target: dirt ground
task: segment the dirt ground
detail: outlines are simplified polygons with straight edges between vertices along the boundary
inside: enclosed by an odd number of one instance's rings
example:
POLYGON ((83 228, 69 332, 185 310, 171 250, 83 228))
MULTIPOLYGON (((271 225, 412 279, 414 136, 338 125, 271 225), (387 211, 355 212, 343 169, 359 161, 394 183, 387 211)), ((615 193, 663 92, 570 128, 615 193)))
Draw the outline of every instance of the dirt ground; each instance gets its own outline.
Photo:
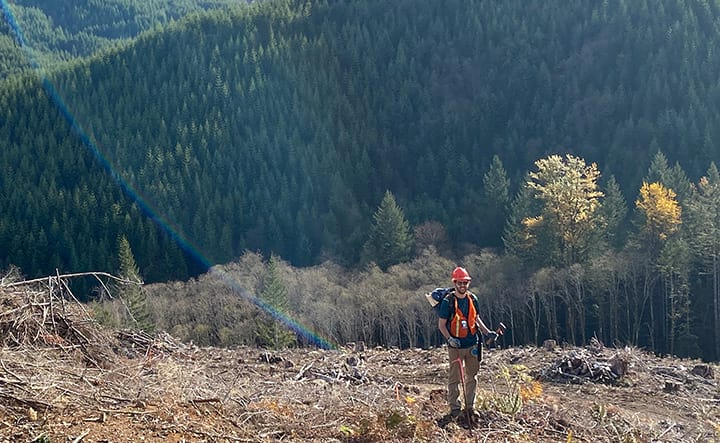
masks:
POLYGON ((328 442, 420 441, 473 442, 720 442, 720 393, 717 380, 717 367, 699 362, 657 358, 637 349, 551 349, 523 347, 488 351, 481 367, 476 404, 480 417, 476 426, 446 419, 445 382, 447 359, 444 349, 420 350, 366 349, 356 345, 336 350, 296 349, 278 352, 249 348, 232 349, 199 348, 180 343, 165 334, 153 337, 124 335, 109 339, 107 348, 84 349, 58 345, 31 348, 3 349, 0 355, 0 441, 75 442, 250 442, 279 441, 328 442), (628 360, 627 373, 613 383, 580 376, 564 379, 558 370, 567 357, 579 353, 600 362, 620 353, 628 360))
POLYGON ((445 383, 448 365, 446 349, 368 349, 360 342, 332 350, 298 349, 275 351, 246 347, 234 349, 203 348, 181 342, 167 334, 100 328, 82 305, 68 300, 58 283, 49 279, 47 288, 0 284, 0 442, 114 442, 386 442, 720 442, 720 395, 718 365, 698 361, 660 358, 636 348, 612 349, 595 342, 585 347, 514 347, 486 350, 480 370, 475 408, 479 415, 475 424, 449 419, 445 383))

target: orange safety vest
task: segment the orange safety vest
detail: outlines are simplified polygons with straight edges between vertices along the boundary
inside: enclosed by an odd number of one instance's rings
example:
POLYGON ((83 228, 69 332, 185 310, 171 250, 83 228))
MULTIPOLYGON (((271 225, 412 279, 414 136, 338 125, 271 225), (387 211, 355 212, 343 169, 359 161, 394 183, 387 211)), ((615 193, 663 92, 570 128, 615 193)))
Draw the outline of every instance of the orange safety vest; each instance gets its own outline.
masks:
POLYGON ((477 327, 475 321, 477 314, 473 298, 469 292, 466 296, 469 303, 468 315, 466 318, 459 308, 457 300, 455 298, 455 313, 451 316, 449 328, 449 331, 453 337, 460 338, 464 338, 468 336, 468 329, 471 336, 472 335, 476 335, 477 327), (473 319, 470 321, 467 319, 473 319))

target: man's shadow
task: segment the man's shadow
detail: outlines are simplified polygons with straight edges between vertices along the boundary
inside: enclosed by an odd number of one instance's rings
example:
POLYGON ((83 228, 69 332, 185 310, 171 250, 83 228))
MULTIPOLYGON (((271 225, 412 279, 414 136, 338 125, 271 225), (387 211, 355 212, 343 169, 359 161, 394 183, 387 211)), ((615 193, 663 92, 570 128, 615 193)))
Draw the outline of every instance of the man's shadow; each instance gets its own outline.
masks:
POLYGON ((451 423, 455 423, 459 426, 463 428, 468 429, 475 427, 477 423, 472 420, 468 420, 468 417, 463 413, 457 416, 454 416, 448 413, 437 420, 437 424, 440 428, 444 428, 451 423))

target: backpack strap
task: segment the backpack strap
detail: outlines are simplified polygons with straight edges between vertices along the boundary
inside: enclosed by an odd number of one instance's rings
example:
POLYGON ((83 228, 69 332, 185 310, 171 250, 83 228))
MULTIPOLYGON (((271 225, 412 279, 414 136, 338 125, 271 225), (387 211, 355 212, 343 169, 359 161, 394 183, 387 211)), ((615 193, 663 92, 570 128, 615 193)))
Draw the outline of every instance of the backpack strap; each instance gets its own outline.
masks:
POLYGON ((455 296, 455 292, 453 289, 452 291, 448 291, 448 292, 445 296, 446 300, 447 299, 450 306, 450 318, 447 320, 449 321, 453 314, 455 310, 457 301, 455 296))
MULTIPOLYGON (((455 291, 451 290, 446 294, 445 298, 449 298, 448 299, 451 309, 451 317, 457 306, 457 300, 455 296, 455 291)), ((468 292, 471 301, 475 307, 476 313, 480 313, 479 306, 479 300, 475 294, 469 291, 468 292)))
POLYGON ((470 297, 471 295, 471 299, 475 305, 476 312, 480 313, 479 312, 479 300, 477 296, 473 293, 469 291, 468 290, 470 297))

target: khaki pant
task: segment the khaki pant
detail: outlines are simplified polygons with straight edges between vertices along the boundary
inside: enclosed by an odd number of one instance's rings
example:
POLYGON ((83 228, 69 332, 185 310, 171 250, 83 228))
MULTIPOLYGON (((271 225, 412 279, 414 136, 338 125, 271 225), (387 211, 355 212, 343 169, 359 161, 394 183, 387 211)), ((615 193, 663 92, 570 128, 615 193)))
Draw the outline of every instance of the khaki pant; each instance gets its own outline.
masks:
POLYGON ((472 354, 474 347, 460 349, 448 347, 449 361, 450 365, 448 379, 448 401, 451 411, 461 410, 461 403, 466 401, 465 407, 470 410, 473 408, 477 384, 476 378, 479 368, 479 362, 476 355, 472 354), (465 395, 463 398, 461 382, 461 364, 464 375, 464 383, 465 395))

